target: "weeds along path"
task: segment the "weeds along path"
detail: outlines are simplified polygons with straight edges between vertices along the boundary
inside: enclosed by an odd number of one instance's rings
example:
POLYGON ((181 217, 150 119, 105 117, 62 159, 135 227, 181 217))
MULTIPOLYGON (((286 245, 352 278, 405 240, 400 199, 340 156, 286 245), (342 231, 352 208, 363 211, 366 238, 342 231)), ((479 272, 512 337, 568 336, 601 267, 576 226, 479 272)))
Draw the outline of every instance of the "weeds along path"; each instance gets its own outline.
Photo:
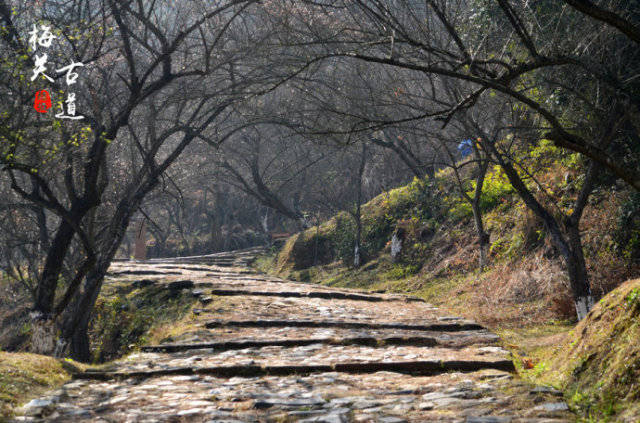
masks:
POLYGON ((165 343, 150 345, 118 361, 76 375, 74 380, 50 395, 28 403, 18 421, 165 422, 428 422, 557 422, 573 420, 558 392, 548 388, 535 388, 518 379, 508 352, 499 346, 499 338, 476 323, 446 315, 419 299, 399 295, 373 294, 292 282, 254 273, 247 266, 259 250, 248 250, 205 256, 132 262, 124 261, 113 263, 108 283, 152 284, 173 291, 188 290, 199 300, 190 317, 176 324, 165 343))

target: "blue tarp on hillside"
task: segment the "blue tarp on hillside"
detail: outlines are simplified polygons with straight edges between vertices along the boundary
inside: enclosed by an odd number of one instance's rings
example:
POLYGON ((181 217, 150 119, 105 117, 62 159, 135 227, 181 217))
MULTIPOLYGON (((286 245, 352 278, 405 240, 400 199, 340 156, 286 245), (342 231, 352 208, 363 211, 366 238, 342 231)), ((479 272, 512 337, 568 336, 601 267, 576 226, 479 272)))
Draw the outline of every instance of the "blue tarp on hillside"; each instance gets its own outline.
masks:
POLYGON ((459 144, 457 148, 463 158, 471 154, 472 152, 472 147, 473 143, 471 139, 465 139, 459 144))

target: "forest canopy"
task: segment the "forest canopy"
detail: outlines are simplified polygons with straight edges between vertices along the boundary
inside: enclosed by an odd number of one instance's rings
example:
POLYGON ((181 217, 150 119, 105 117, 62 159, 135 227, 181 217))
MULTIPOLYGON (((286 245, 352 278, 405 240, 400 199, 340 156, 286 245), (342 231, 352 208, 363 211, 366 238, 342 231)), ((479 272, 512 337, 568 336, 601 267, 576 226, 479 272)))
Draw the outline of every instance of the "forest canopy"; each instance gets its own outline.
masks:
POLYGON ((471 209, 482 268, 489 261, 489 235, 482 219, 488 200, 483 190, 489 170, 499 168, 504 182, 539 220, 564 265, 579 320, 585 316, 594 303, 581 237, 581 220, 593 191, 621 184, 637 195, 640 185, 640 0, 431 0, 303 1, 283 0, 155 1, 75 0, 31 2, 0 0, 0 179, 0 269, 27 292, 32 323, 32 351, 88 359, 87 327, 110 264, 131 242, 131 230, 145 220, 157 255, 204 253, 264 244, 273 232, 289 233, 308 228, 344 210, 355 223, 353 266, 363 264, 362 205, 380 193, 414 180, 431 181, 438 170, 451 169, 460 196, 471 209), (550 151, 570 157, 572 184, 561 205, 540 179, 544 168, 539 165, 550 151), (467 139, 467 154, 462 158, 457 148, 467 139))

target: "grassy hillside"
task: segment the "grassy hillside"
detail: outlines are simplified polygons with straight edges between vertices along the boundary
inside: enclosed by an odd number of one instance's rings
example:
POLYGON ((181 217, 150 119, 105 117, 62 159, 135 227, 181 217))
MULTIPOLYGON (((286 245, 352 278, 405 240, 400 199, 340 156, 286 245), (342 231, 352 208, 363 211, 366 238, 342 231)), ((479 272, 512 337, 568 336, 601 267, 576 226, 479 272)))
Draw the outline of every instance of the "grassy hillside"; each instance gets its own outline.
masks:
POLYGON ((637 422, 640 418, 640 337, 640 279, 636 279, 622 285, 604 297, 594 308, 587 317, 565 336, 557 349, 548 351, 540 356, 548 364, 548 370, 540 375, 540 380, 551 382, 565 390, 572 403, 584 411, 591 421, 618 421, 637 422))
MULTIPOLYGON (((573 318, 573 306, 561 260, 545 233, 542 223, 519 199, 498 167, 490 169, 485 183, 482 204, 486 229, 490 234, 490 265, 481 272, 478 268, 478 246, 470 206, 456 194, 457 187, 450 172, 442 171, 432 180, 415 180, 410 184, 379 195, 363 207, 363 249, 367 261, 361 269, 353 269, 346 265, 352 261, 355 225, 348 213, 340 213, 317 227, 313 227, 290 238, 272 262, 263 262, 263 267, 294 279, 365 288, 419 292, 437 302, 443 301, 442 294, 449 294, 446 303, 463 311, 472 304, 476 319, 521 325, 523 317, 532 322, 573 318), (389 254, 389 242, 394 231, 400 228, 407 234, 399 261, 392 263, 389 254)), ((640 274, 640 199, 638 195, 612 184, 598 187, 591 198, 581 223, 584 248, 593 291, 600 297, 628 279, 640 274)), ((549 155, 543 180, 538 180, 554 195, 548 199, 563 207, 575 193, 579 180, 569 158, 549 155)))
MULTIPOLYGON (((351 268, 355 223, 346 213, 339 214, 322 224, 291 237, 280 251, 256 262, 262 270, 303 281, 381 291, 406 292, 423 297, 432 303, 453 313, 477 320, 497 331, 514 354, 517 366, 525 377, 536 380, 545 377, 547 382, 564 388, 572 401, 587 417, 589 404, 602 404, 593 391, 587 391, 588 379, 578 375, 572 383, 552 369, 552 363, 566 361, 556 353, 563 340, 575 325, 575 311, 562 261, 546 235, 542 222, 523 205, 499 167, 490 168, 485 184, 482 205, 486 229, 490 234, 490 263, 483 271, 478 268, 478 246, 470 206, 461 200, 451 171, 440 171, 433 180, 415 180, 410 184, 379 195, 363 207, 363 247, 367 261, 360 269, 351 268), (389 255, 389 240, 399 227, 407 235, 400 258, 394 263, 389 255)), ((592 289, 599 299, 627 280, 640 275, 640 196, 611 181, 602 180, 591 197, 581 223, 583 242, 592 289)), ((563 153, 544 142, 533 151, 537 154, 538 182, 550 193, 545 201, 566 209, 581 184, 576 155, 563 153)), ((621 355, 634 353, 623 348, 625 340, 621 340, 621 355)), ((624 320, 632 316, 618 316, 624 320)))

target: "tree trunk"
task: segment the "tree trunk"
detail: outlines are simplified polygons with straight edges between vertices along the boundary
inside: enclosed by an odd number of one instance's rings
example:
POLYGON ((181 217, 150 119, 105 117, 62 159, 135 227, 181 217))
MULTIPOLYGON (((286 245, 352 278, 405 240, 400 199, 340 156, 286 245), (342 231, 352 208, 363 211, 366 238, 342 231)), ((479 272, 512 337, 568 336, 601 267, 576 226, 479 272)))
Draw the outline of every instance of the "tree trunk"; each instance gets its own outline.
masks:
POLYGON ((473 147, 474 156, 478 162, 476 178, 476 184, 474 192, 474 196, 471 202, 475 225, 478 237, 479 247, 479 267, 482 272, 487 264, 488 260, 489 240, 490 242, 489 234, 486 233, 484 229, 481 206, 480 202, 481 202, 485 179, 489 164, 489 159, 480 150, 478 144, 474 142, 473 147))
POLYGON ((403 245, 404 237, 404 230, 397 228, 393 233, 391 241, 390 249, 390 253, 393 263, 399 262, 401 255, 403 245))
POLYGON ((97 267, 86 276, 83 288, 76 297, 74 302, 69 306, 63 320, 61 328, 61 335, 58 344, 62 346, 62 350, 56 351, 56 356, 64 356, 66 349, 69 345, 72 358, 82 362, 86 362, 90 360, 90 347, 88 335, 88 329, 90 320, 92 316, 92 312, 100 290, 106 270, 109 266, 110 260, 106 265, 103 263, 97 267))
POLYGON ((51 245, 48 251, 44 267, 36 293, 36 301, 34 307, 34 311, 43 314, 45 318, 49 318, 53 308, 55 292, 66 255, 72 240, 75 232, 71 226, 66 221, 62 220, 51 245))
POLYGON ((577 317, 580 320, 584 318, 593 305, 593 298, 590 290, 579 230, 579 221, 586 202, 593 188, 593 184, 596 173, 596 169, 594 161, 589 167, 583 187, 576 202, 574 214, 563 221, 566 237, 557 219, 545 208, 539 203, 511 164, 505 161, 491 141, 485 143, 506 174, 511 184, 529 208, 541 218, 554 244, 558 249, 564 260, 575 304, 577 317))
POLYGON ((367 144, 363 143, 362 146, 360 166, 358 170, 357 191, 357 201, 355 214, 356 228, 356 236, 354 250, 354 267, 357 268, 362 264, 361 249, 362 219, 361 219, 362 191, 362 181, 366 163, 367 144))
POLYGON ((78 327, 72 336, 70 347, 70 354, 73 359, 82 362, 90 362, 91 360, 89 336, 88 337, 89 314, 86 314, 82 319, 78 327))
MULTIPOLYGON (((63 320, 59 344, 63 346, 71 345, 72 357, 80 361, 88 361, 90 357, 90 347, 87 333, 95 303, 100 292, 104 278, 128 228, 131 216, 142 200, 133 201, 129 204, 121 204, 116 212, 108 231, 107 238, 103 245, 105 245, 98 263, 86 276, 82 289, 76 297, 74 302, 68 307, 63 320)), ((64 355, 64 351, 58 354, 64 355)))
POLYGON ((576 311, 578 320, 582 320, 594 305, 594 299, 591 292, 581 240, 578 225, 566 224, 566 229, 568 234, 569 254, 565 259, 567 263, 567 267, 572 293, 574 298, 576 311))
POLYGON ((353 264, 355 268, 359 268, 362 263, 361 250, 360 252, 361 244, 362 227, 361 216, 361 205, 360 203, 361 199, 359 194, 358 198, 358 202, 355 215, 356 227, 356 233, 354 249, 354 259, 353 264))
POLYGON ((37 287, 34 307, 30 315, 32 329, 29 350, 34 353, 48 355, 54 354, 56 347, 55 337, 56 326, 53 314, 55 295, 63 265, 64 259, 70 246, 75 232, 71 226, 64 219, 60 224, 46 257, 45 265, 37 287))
POLYGON ((137 260, 146 260, 147 255, 146 236, 146 230, 147 232, 146 223, 146 219, 143 219, 138 230, 137 229, 136 234, 134 252, 134 258, 137 260))
POLYGON ((488 234, 484 231, 484 227, 479 202, 474 201, 472 204, 472 209, 474 218, 475 226, 478 238, 479 246, 479 264, 480 270, 483 270, 487 264, 488 260, 489 242, 490 238, 488 234))
POLYGON ((54 352, 56 346, 55 323, 53 319, 34 312, 31 315, 31 338, 29 348, 30 352, 37 354, 52 355, 54 352))

